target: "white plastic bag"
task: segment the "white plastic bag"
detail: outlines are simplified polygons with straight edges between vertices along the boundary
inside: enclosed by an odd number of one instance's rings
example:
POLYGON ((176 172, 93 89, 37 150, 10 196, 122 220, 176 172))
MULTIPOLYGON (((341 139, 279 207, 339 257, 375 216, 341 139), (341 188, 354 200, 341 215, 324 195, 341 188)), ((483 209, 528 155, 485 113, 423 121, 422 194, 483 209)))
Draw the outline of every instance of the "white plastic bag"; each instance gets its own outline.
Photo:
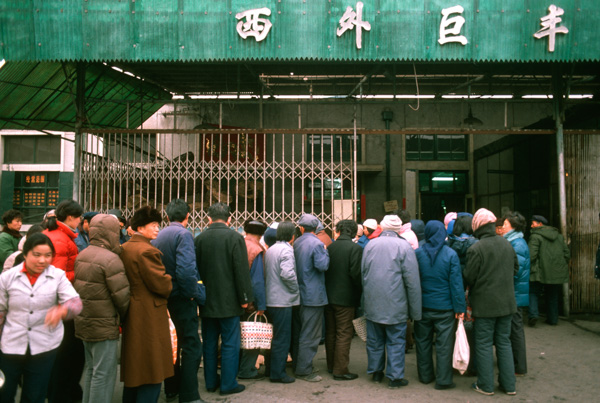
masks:
POLYGON ((466 333, 464 328, 463 319, 459 319, 459 320, 457 329, 453 355, 453 367, 459 371, 461 375, 466 371, 469 363, 470 357, 470 351, 466 333))

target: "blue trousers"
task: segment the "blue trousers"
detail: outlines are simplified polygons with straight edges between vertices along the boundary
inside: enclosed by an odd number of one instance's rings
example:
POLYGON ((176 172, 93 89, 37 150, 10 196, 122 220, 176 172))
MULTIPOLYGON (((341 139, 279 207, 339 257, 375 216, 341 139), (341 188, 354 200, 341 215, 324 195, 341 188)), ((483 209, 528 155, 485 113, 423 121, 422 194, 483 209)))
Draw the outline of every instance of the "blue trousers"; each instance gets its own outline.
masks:
POLYGON ((155 384, 146 384, 136 387, 124 387, 123 394, 123 403, 157 403, 160 396, 161 389, 162 383, 155 384))
POLYGON ((387 378, 391 380, 404 379, 406 334, 407 326, 406 322, 389 325, 373 322, 367 319, 367 341, 366 346, 368 358, 368 364, 367 373, 371 374, 385 369, 387 378), (386 362, 386 352, 387 354, 387 365, 386 362))
POLYGON ((280 308, 272 307, 268 307, 267 313, 269 320, 273 325, 273 337, 270 351, 265 354, 265 366, 266 374, 270 374, 270 379, 278 380, 287 376, 285 369, 289 350, 290 350, 292 327, 292 307, 284 307, 280 308))
POLYGON ((316 307, 300 306, 301 327, 298 342, 298 357, 295 370, 298 376, 302 376, 311 374, 313 370, 313 359, 317 352, 322 335, 322 330, 324 314, 324 306, 316 307))
POLYGON ((547 317, 546 321, 550 324, 554 325, 558 323, 559 309, 559 302, 562 291, 562 284, 543 284, 539 282, 530 282, 529 307, 528 311, 529 313, 529 318, 539 318, 539 298, 543 291, 545 295, 546 308, 547 312, 547 317))
POLYGON ((205 384, 207 389, 211 389, 217 387, 219 382, 217 373, 218 359, 218 341, 220 335, 221 337, 221 370, 220 391, 225 392, 230 391, 239 385, 236 379, 238 373, 241 332, 240 327, 240 316, 225 318, 202 318, 202 331, 204 343, 204 370, 205 384))
POLYGON ((198 371, 202 356, 202 344, 199 337, 198 331, 199 321, 197 313, 197 301, 174 297, 168 300, 168 306, 169 312, 177 333, 178 349, 177 361, 174 366, 174 376, 169 378, 165 379, 165 393, 179 393, 179 402, 189 402, 201 399, 198 389, 198 371))
POLYGON ((2 354, 0 360, 0 368, 3 372, 5 376, 5 383, 0 393, 0 402, 4 403, 7 402, 13 403, 15 396, 19 380, 23 375, 23 381, 21 398, 21 402, 42 403, 46 402, 46 396, 51 373, 57 353, 57 349, 47 352, 35 355, 31 355, 28 347, 25 355, 2 354))
POLYGON ((90 342, 84 341, 85 361, 83 376, 83 396, 82 403, 111 403, 117 376, 118 354, 118 339, 95 342, 90 342))
POLYGON ((455 320, 454 316, 454 312, 442 312, 423 310, 422 315, 422 320, 414 322, 414 330, 416 346, 418 375, 421 382, 428 383, 435 379, 437 385, 451 385, 453 381, 453 373, 452 362, 455 336, 454 329, 455 320), (433 340, 434 332, 436 335, 435 345, 436 357, 436 370, 434 374, 433 353, 433 340))
POLYGON ((478 374, 477 385, 486 392, 493 392, 494 388, 494 370, 493 347, 495 344, 496 350, 496 355, 499 373, 498 377, 500 385, 508 391, 515 391, 516 383, 512 349, 510 339, 512 315, 488 318, 476 317, 474 322, 475 326, 477 369, 478 374))

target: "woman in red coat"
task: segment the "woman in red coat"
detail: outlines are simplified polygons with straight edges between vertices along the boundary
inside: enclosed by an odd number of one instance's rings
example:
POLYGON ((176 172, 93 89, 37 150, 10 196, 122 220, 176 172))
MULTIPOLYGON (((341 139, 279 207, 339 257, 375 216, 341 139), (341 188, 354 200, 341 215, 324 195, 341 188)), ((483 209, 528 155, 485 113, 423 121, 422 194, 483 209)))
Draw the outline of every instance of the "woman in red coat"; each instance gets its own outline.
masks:
MULTIPOLYGON (((53 369, 49 386, 48 399, 50 403, 68 402, 80 400, 83 392, 79 384, 82 374, 85 360, 82 341, 75 337, 74 323, 72 319, 63 322, 64 328, 64 337, 59 348, 53 369)), ((55 254, 52 265, 65 271, 67 279, 72 283, 74 279, 74 265, 78 250, 74 240, 77 235, 75 231, 81 220, 83 209, 78 203, 72 200, 65 200, 57 205, 54 217, 48 217, 47 229, 43 231, 51 240, 55 250, 55 254)))

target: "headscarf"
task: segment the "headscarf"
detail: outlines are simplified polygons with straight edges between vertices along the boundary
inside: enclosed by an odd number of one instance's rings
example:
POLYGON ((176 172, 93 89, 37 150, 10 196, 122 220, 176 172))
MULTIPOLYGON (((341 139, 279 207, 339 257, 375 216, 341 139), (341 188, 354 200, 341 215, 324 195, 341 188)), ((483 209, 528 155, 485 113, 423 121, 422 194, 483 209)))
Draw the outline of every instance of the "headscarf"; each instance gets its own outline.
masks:
POLYGON ((380 223, 380 227, 381 227, 383 231, 390 230, 396 232, 400 231, 402 227, 402 222, 400 218, 396 215, 386 215, 380 223))
POLYGON ((422 220, 414 219, 412 221, 411 219, 412 229, 413 231, 417 237, 418 240, 421 241, 425 239, 424 228, 425 230, 425 224, 422 220))
POLYGON ((457 213, 455 212, 449 212, 451 213, 447 213, 444 219, 444 224, 446 228, 452 220, 456 220, 457 216, 457 213))
POLYGON ((473 216, 472 225, 473 231, 475 231, 484 225, 489 223, 496 222, 497 220, 496 216, 490 211, 484 208, 480 208, 473 216))
POLYGON ((426 224, 425 229, 425 237, 426 243, 421 246, 430 258, 432 265, 435 261, 437 255, 444 245, 446 237, 446 230, 444 225, 442 222, 435 220, 431 220, 426 224))

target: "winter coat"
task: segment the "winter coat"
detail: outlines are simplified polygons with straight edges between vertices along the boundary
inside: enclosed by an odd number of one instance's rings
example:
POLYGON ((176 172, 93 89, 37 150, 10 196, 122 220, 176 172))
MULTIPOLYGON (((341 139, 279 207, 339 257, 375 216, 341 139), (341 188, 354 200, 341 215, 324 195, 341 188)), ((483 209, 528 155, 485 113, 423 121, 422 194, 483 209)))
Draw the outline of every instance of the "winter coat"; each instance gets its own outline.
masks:
POLYGON ((121 352, 121 379, 127 387, 135 387, 146 384, 157 384, 174 374, 173 360, 167 308, 167 299, 172 289, 172 280, 170 275, 166 274, 164 265, 161 260, 161 252, 150 244, 150 241, 139 233, 135 233, 128 242, 122 245, 123 250, 119 256, 123 262, 130 287, 130 303, 128 313, 123 323, 122 347, 121 352))
POLYGON ((3 267, 5 260, 12 254, 17 251, 20 239, 12 235, 5 231, 0 231, 0 267, 3 267))
POLYGON ((288 307, 300 305, 300 296, 295 263, 293 247, 288 243, 283 241, 278 241, 266 251, 264 262, 266 301, 266 307, 288 307))
POLYGON ((23 236, 19 241, 18 245, 17 250, 10 255, 6 259, 4 262, 4 266, 2 272, 6 271, 15 266, 15 264, 14 263, 18 255, 22 254, 23 247, 27 237, 23 236))
POLYGON ((293 245, 301 300, 301 305, 317 307, 327 305, 328 303, 325 285, 325 280, 324 273, 328 270, 329 264, 329 255, 323 244, 314 233, 306 232, 296 240, 293 245))
POLYGON ((416 252, 417 259, 419 264, 419 269, 423 309, 428 309, 438 311, 452 311, 456 313, 464 313, 466 309, 466 305, 462 275, 459 259, 455 251, 445 244, 435 257, 435 261, 432 263, 430 257, 423 248, 419 248, 416 252))
POLYGON ((519 267, 517 256, 510 243, 505 239, 495 234, 495 223, 487 223, 476 230, 474 235, 480 240, 467 250, 467 264, 463 275, 470 288, 469 298, 471 303, 474 317, 498 317, 511 315, 517 311, 514 289, 514 276, 518 273, 519 267))
POLYGON ((531 235, 529 241, 529 246, 531 261, 531 270, 530 281, 538 281, 544 284, 558 284, 567 283, 569 278, 569 271, 568 264, 570 257, 570 252, 568 247, 565 242, 563 237, 556 228, 548 226, 541 226, 531 229, 531 235))
POLYGON ((74 241, 77 246, 78 250, 78 252, 80 252, 89 246, 90 242, 89 234, 82 229, 78 228, 76 231, 77 235, 74 241))
POLYGON ((74 278, 74 266, 75 260, 78 254, 78 249, 74 241, 77 236, 76 232, 61 221, 57 221, 58 228, 54 230, 44 230, 43 233, 49 237, 53 244, 55 250, 55 254, 52 265, 65 271, 68 280, 73 282, 74 278))
POLYGON ((408 241, 412 248, 416 250, 419 246, 419 242, 417 237, 416 235, 412 230, 412 225, 409 221, 408 223, 403 224, 399 232, 400 236, 408 241))
POLYGON ((119 222, 113 216, 98 214, 90 224, 90 245, 78 255, 75 264, 74 288, 79 294, 83 304, 83 310, 74 320, 76 337, 85 341, 94 342, 109 340, 115 340, 119 338, 119 325, 126 314, 130 303, 130 288, 123 264, 118 254, 122 251, 119 241, 119 222))
POLYGON ((365 317, 371 321, 382 324, 397 324, 406 322, 410 317, 414 320, 420 320, 422 303, 418 264, 415 253, 409 243, 393 231, 383 231, 378 238, 372 240, 364 249, 361 266, 361 271, 363 288, 365 317))
POLYGON ((325 281, 328 303, 348 307, 358 307, 360 304, 360 299, 362 291, 361 278, 361 263, 363 250, 359 245, 355 244, 349 236, 345 235, 341 235, 328 247, 328 252, 330 260, 329 268, 325 273, 325 281))
POLYGON ((530 255, 527 243, 523 237, 523 233, 513 230, 503 235, 511 244, 517 256, 519 264, 519 271, 514 277, 514 283, 516 302, 518 307, 524 307, 529 306, 529 292, 530 270, 530 255))
POLYGON ((472 236, 463 233, 460 237, 450 235, 447 242, 448 246, 456 252, 459 258, 461 269, 464 273, 466 267, 467 257, 467 250, 474 244, 479 240, 472 236))
POLYGON ((266 310, 264 263, 264 249, 256 239, 248 236, 246 236, 245 241, 249 256, 250 274, 254 296, 254 304, 256 309, 260 311, 266 310), (250 256, 254 257, 250 260, 250 256))
POLYGON ((160 231, 156 239, 152 240, 151 244, 161 251, 161 260, 165 267, 166 273, 170 275, 173 283, 173 287, 169 299, 171 300, 176 298, 188 300, 192 298, 199 304, 203 303, 206 298, 204 290, 203 284, 198 283, 201 279, 197 268, 194 244, 194 239, 192 233, 188 230, 179 222, 171 222, 168 226, 160 231))
POLYGON ((201 312, 202 317, 217 318, 225 318, 242 315, 244 311, 241 305, 250 303, 254 300, 246 247, 244 239, 238 232, 229 228, 225 223, 215 222, 199 235, 195 239, 196 260, 201 277, 206 287, 206 303, 201 312))

